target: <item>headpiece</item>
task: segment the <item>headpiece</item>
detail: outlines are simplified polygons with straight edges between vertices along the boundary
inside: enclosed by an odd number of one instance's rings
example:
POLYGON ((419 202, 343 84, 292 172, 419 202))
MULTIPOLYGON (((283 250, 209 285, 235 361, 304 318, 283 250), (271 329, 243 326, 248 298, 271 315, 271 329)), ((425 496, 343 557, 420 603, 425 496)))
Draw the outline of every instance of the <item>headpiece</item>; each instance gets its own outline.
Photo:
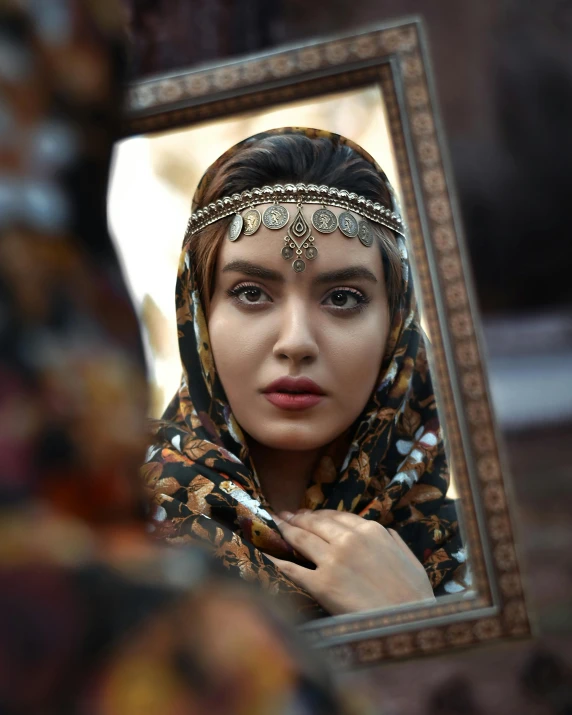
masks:
POLYGON ((372 230, 367 221, 355 219, 354 213, 384 226, 401 235, 405 236, 405 227, 400 216, 387 207, 354 193, 323 185, 299 183, 269 186, 248 190, 225 197, 195 211, 191 216, 187 225, 186 238, 191 237, 207 226, 234 214, 228 230, 228 240, 235 241, 242 235, 253 235, 263 223, 268 229, 281 230, 289 223, 281 254, 286 261, 294 258, 292 266, 297 273, 303 271, 306 265, 302 257, 313 261, 318 255, 311 227, 326 235, 338 229, 348 238, 357 238, 366 246, 371 246, 374 239, 372 230), (302 204, 317 204, 323 206, 313 213, 310 226, 302 212, 302 204), (290 222, 290 213, 283 203, 295 203, 299 209, 290 222), (345 209, 337 217, 326 205, 345 209), (254 207, 262 204, 270 204, 262 214, 254 207))

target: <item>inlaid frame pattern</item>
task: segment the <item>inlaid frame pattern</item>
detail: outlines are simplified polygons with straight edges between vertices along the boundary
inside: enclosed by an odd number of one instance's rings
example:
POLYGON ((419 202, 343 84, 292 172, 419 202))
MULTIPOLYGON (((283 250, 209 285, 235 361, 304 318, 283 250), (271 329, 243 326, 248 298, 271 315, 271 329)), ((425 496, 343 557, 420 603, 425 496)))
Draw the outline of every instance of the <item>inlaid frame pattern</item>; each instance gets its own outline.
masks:
POLYGON ((445 596, 429 607, 405 607, 381 614, 373 612, 327 619, 304 627, 307 637, 319 647, 327 647, 336 663, 348 667, 425 654, 507 638, 527 636, 530 630, 507 501, 506 472, 503 468, 488 395, 474 303, 452 191, 450 187, 422 23, 416 18, 394 22, 372 31, 202 69, 191 69, 172 75, 155 77, 135 83, 129 90, 124 134, 133 135, 193 124, 246 111, 374 84, 381 85, 402 187, 403 202, 416 285, 431 338, 436 386, 442 418, 446 426, 449 452, 463 509, 464 536, 470 555, 475 597, 462 599, 445 596))

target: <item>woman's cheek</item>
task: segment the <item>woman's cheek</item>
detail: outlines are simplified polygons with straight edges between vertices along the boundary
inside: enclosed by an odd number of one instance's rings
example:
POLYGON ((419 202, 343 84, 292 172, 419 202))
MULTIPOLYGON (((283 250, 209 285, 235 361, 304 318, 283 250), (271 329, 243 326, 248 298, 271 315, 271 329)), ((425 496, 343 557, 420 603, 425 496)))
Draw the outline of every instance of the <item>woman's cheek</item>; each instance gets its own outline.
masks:
POLYGON ((230 322, 219 309, 209 322, 208 328, 212 352, 218 376, 224 386, 232 384, 235 377, 234 372, 240 368, 241 362, 239 351, 235 355, 234 360, 232 354, 231 341, 228 340, 230 322))
POLYGON ((356 326, 339 326, 339 333, 335 349, 336 357, 352 363, 357 371, 361 370, 365 367, 369 368, 379 363, 378 358, 382 353, 385 345, 387 332, 380 315, 377 319, 368 318, 356 326))
POLYGON ((253 333, 251 324, 243 320, 236 310, 228 311, 221 308, 213 315, 209 325, 209 331, 212 350, 218 376, 230 400, 233 394, 239 396, 246 392, 256 381, 258 366, 262 354, 257 336, 253 333))
POLYGON ((361 330, 346 332, 345 337, 336 353, 336 381, 340 388, 340 392, 351 404, 352 411, 360 412, 374 390, 384 352, 387 332, 382 323, 372 320, 361 330))

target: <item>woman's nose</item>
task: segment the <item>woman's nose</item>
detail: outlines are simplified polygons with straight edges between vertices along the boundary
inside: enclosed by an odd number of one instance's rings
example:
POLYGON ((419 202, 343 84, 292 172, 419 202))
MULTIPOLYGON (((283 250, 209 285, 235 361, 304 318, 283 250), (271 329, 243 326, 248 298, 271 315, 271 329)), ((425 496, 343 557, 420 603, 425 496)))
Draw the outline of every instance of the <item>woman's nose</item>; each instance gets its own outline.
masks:
POLYGON ((281 312, 279 333, 274 346, 274 356, 282 360, 286 359, 296 362, 311 362, 318 356, 319 350, 315 335, 315 316, 311 315, 307 307, 301 301, 292 301, 284 306, 281 312))

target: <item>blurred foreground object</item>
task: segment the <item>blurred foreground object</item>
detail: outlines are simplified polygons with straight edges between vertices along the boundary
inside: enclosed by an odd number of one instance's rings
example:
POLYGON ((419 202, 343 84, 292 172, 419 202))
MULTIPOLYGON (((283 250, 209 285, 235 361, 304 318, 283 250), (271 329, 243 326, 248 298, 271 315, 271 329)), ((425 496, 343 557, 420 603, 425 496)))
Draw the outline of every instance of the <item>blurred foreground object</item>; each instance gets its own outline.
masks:
POLYGON ((138 327, 107 232, 105 207, 109 161, 120 113, 123 58, 122 19, 110 1, 3 2, 0 6, 0 437, 2 452, 0 487, 0 712, 122 714, 135 713, 341 713, 328 676, 283 625, 283 620, 247 588, 219 570, 198 551, 171 551, 150 542, 145 532, 145 507, 139 487, 137 468, 143 457, 146 404, 146 377, 138 327))

